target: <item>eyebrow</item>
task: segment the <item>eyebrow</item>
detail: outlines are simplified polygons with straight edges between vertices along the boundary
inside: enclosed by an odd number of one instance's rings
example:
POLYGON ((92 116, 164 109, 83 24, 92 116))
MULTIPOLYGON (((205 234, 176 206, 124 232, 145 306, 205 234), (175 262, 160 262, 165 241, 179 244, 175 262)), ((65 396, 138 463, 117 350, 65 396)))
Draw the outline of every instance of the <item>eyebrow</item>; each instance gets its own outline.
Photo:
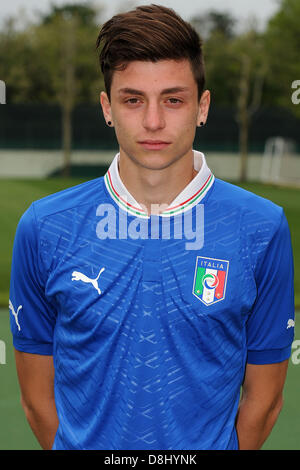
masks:
MULTIPOLYGON (((161 95, 170 94, 181 92, 185 92, 189 91, 189 88, 185 87, 177 86, 176 87, 168 88, 161 91, 161 95)), ((131 88, 123 88, 119 90, 119 94, 132 94, 140 96, 144 96, 145 94, 143 91, 131 88)))

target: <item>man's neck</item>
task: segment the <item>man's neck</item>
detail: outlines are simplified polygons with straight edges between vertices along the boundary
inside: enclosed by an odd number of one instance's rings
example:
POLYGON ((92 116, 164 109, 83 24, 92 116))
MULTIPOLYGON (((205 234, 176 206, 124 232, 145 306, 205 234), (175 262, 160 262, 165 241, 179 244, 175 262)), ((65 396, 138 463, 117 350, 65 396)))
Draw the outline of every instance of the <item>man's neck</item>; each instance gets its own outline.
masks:
POLYGON ((192 150, 182 157, 164 169, 157 170, 149 169, 142 166, 137 163, 120 150, 119 171, 120 178, 127 189, 138 203, 147 210, 148 214, 158 214, 167 208, 170 204, 183 190, 193 179, 198 174, 194 167, 194 156, 192 150))

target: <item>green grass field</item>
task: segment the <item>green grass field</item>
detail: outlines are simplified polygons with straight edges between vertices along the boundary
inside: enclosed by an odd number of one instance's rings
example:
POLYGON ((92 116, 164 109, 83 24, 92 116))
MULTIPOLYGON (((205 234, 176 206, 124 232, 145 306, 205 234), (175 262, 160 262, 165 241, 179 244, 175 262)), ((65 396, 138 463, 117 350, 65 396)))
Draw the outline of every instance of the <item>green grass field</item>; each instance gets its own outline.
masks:
MULTIPOLYGON (((8 305, 10 270, 12 248, 15 231, 19 218, 32 201, 83 181, 78 179, 51 179, 47 180, 3 180, 0 184, 0 219, 1 223, 0 238, 0 306, 4 307, 8 305)), ((5 344, 6 364, 0 364, 0 450, 31 449, 40 449, 26 421, 20 404, 19 391, 10 336, 9 325, 8 308, 0 310, 0 341, 5 344)), ((296 364, 300 358, 300 342, 297 350, 294 351, 295 362, 291 358, 285 390, 285 404, 278 421, 271 435, 265 444, 264 449, 293 450, 300 450, 300 409, 298 405, 300 364, 296 364)), ((295 294, 296 304, 300 309, 300 190, 255 184, 242 185, 247 189, 271 200, 284 208, 290 226, 294 253, 295 267, 295 294)), ((300 325, 295 334, 295 339, 300 339, 300 325)))

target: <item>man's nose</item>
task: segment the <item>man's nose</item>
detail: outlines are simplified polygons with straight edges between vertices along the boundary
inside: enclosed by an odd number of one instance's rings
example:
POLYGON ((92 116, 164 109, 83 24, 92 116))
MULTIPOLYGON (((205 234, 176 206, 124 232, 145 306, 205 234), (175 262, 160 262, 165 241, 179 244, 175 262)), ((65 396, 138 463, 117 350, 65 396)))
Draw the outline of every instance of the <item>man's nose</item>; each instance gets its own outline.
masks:
POLYGON ((154 103, 149 103, 146 108, 145 111, 143 122, 143 126, 147 129, 153 131, 160 129, 164 127, 165 127, 165 121, 164 117, 163 112, 159 103, 153 102, 154 103))

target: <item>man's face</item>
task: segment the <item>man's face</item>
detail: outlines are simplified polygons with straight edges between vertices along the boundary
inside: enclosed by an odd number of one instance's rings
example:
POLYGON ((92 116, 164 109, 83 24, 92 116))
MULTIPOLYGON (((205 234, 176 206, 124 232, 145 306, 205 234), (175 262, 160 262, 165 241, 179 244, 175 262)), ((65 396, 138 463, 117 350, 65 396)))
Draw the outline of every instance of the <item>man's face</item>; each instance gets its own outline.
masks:
POLYGON ((156 170, 165 168, 191 151, 195 135, 196 126, 202 121, 206 121, 209 105, 209 91, 205 92, 199 103, 197 85, 188 60, 175 61, 171 60, 162 60, 154 63, 138 61, 130 62, 124 70, 114 72, 111 88, 111 102, 109 103, 106 93, 101 93, 101 102, 105 118, 112 121, 115 128, 116 135, 120 148, 120 154, 124 153, 136 163, 146 168, 156 170))

